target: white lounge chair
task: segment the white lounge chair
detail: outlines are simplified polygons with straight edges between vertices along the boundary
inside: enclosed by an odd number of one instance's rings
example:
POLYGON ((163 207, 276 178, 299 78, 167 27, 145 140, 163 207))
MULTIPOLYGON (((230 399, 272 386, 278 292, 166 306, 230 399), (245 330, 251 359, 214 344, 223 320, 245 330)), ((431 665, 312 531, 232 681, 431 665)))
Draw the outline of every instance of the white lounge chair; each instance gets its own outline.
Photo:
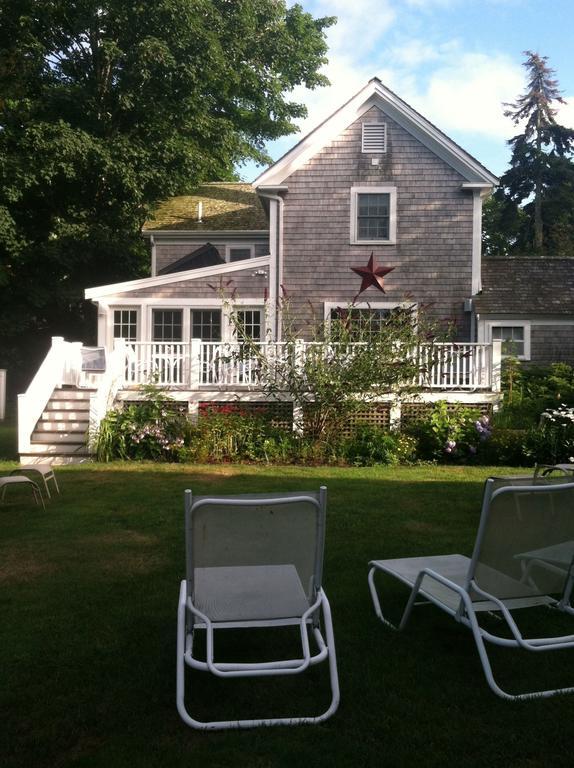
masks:
POLYGON ((45 504, 40 489, 36 483, 29 478, 21 476, 17 477, 7 476, 9 477, 0 477, 0 502, 4 502, 6 492, 7 488, 16 486, 23 487, 23 486, 32 488, 34 499, 37 505, 41 505, 45 511, 45 504))
POLYGON ((291 725, 323 722, 336 711, 339 701, 339 687, 330 607, 322 586, 322 570, 325 529, 326 489, 322 487, 318 493, 297 493, 193 498, 191 491, 185 491, 186 545, 186 579, 181 582, 178 616, 177 668, 177 708, 184 722, 192 727, 202 729, 248 728, 263 725, 291 725), (324 660, 328 661, 332 697, 328 709, 318 716, 280 717, 202 722, 188 713, 185 700, 185 668, 207 671, 220 678, 259 677, 297 674, 324 660), (214 636, 216 631, 235 628, 288 627, 299 626, 302 652, 298 658, 250 663, 220 661, 215 659, 214 636), (206 633, 206 660, 200 660, 194 653, 194 641, 198 630, 206 633), (316 649, 311 649, 310 636, 315 641, 316 649), (321 631, 321 617, 324 627, 325 639, 321 631))
POLYGON ((60 492, 56 477, 52 465, 48 463, 40 463, 36 464, 23 464, 18 468, 14 469, 9 475, 13 476, 21 474, 26 476, 31 473, 35 475, 40 475, 43 482, 47 497, 51 498, 50 490, 48 484, 49 480, 53 482, 55 489, 59 494, 60 492))
POLYGON ((554 607, 567 614, 574 615, 570 602, 574 575, 574 483, 556 482, 549 484, 500 486, 501 478, 486 483, 479 526, 473 554, 471 559, 460 554, 372 561, 368 581, 376 614, 385 624, 396 629, 404 629, 417 597, 434 604, 472 631, 487 682, 495 693, 504 699, 524 699, 538 696, 543 697, 574 691, 573 686, 516 694, 507 693, 495 681, 487 651, 487 643, 509 648, 520 648, 534 652, 574 648, 574 635, 528 638, 523 636, 512 614, 511 610, 544 605, 554 607), (412 590, 398 628, 383 615, 375 580, 375 574, 387 574, 400 580, 412 590), (480 625, 478 618, 481 611, 496 612, 510 630, 510 637, 496 634, 480 625))

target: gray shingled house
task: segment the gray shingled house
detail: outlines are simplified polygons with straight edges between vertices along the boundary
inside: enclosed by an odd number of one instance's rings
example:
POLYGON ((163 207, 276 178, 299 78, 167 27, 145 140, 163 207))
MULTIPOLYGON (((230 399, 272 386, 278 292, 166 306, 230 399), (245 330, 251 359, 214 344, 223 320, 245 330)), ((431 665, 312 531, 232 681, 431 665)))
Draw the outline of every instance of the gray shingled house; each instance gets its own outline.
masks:
POLYGON ((479 341, 491 341, 497 339, 502 341, 502 355, 511 354, 522 360, 540 364, 559 362, 574 364, 574 259, 554 258, 536 258, 488 259, 483 262, 482 273, 482 291, 474 300, 479 341))
MULTIPOLYGON (((87 289, 86 296, 98 305, 98 344, 106 351, 97 364, 86 364, 88 352, 57 338, 45 366, 42 386, 34 383, 22 402, 20 452, 29 456, 48 453, 61 457, 85 451, 61 422, 54 430, 48 414, 57 399, 76 397, 75 409, 81 400, 84 416, 76 420, 85 430, 87 415, 94 426, 114 400, 138 397, 137 387, 153 378, 194 411, 202 404, 237 399, 257 405, 263 398, 255 372, 243 363, 229 363, 229 346, 237 343, 221 291, 227 293, 247 333, 270 354, 277 354, 282 338, 282 320, 278 298, 287 292, 292 310, 301 325, 302 351, 305 347, 305 322, 312 314, 329 322, 338 309, 355 301, 356 311, 372 322, 405 303, 428 308, 435 317, 456 324, 456 341, 447 351, 445 364, 432 371, 422 399, 488 404, 499 398, 500 351, 509 334, 519 343, 519 327, 535 311, 513 293, 505 299, 498 289, 503 262, 485 264, 486 289, 482 289, 481 238, 482 203, 499 180, 487 169, 375 78, 251 184, 214 183, 201 186, 192 195, 165 200, 142 230, 151 251, 151 277, 87 289), (366 268, 372 253, 374 268, 385 269, 384 293, 372 285, 358 296, 361 280, 352 268, 366 268)), ((524 352, 548 348, 533 324, 524 352)), ((543 332, 558 335, 547 305, 543 332)), ((560 308, 560 333, 565 328, 560 308)))

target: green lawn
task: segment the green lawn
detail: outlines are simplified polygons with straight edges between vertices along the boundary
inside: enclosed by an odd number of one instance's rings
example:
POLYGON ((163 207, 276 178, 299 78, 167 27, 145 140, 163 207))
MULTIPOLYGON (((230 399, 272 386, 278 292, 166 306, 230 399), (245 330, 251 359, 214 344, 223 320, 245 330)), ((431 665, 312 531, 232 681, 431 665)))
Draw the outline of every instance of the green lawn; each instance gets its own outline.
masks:
MULTIPOLYGON (((418 608, 405 634, 392 633, 375 619, 367 589, 367 561, 372 558, 471 551, 478 519, 482 485, 489 469, 431 467, 358 469, 232 466, 120 465, 63 467, 58 474, 62 492, 43 513, 24 493, 11 495, 0 511, 0 764, 5 768, 186 766, 271 768, 393 766, 499 766, 507 768, 535 768, 571 762, 570 726, 574 713, 574 696, 513 704, 497 699, 487 686, 469 633, 432 607, 418 608), (176 610, 179 582, 184 572, 183 489, 219 493, 314 489, 324 482, 329 489, 325 585, 333 609, 342 698, 338 713, 324 725, 204 734, 190 730, 179 720, 175 705, 176 610)), ((193 692, 214 715, 312 713, 327 703, 328 689, 325 671, 314 669, 304 677, 266 681, 211 681, 199 672, 191 677, 193 692)), ((511 690, 523 680, 532 685, 574 682, 574 653, 559 652, 541 657, 523 652, 500 651, 494 654, 495 670, 511 690)), ((397 616, 405 594, 398 584, 387 585, 388 607, 397 616)), ((241 652, 244 635, 230 636, 221 648, 241 652)), ((542 608, 538 620, 553 616, 542 608)), ((14 465, 3 462, 0 472, 14 465)))

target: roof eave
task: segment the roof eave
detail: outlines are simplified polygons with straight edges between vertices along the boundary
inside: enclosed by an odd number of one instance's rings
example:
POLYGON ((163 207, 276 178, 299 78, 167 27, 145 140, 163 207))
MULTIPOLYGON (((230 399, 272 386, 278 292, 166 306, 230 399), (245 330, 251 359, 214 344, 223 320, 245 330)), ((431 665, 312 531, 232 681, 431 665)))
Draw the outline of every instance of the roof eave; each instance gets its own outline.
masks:
POLYGON ((499 184, 499 179, 441 131, 381 83, 377 78, 373 78, 365 87, 312 131, 268 169, 258 176, 253 183, 254 187, 281 185, 288 177, 335 137, 373 106, 377 106, 382 102, 381 106, 388 115, 456 170, 470 183, 480 183, 491 187, 499 184))

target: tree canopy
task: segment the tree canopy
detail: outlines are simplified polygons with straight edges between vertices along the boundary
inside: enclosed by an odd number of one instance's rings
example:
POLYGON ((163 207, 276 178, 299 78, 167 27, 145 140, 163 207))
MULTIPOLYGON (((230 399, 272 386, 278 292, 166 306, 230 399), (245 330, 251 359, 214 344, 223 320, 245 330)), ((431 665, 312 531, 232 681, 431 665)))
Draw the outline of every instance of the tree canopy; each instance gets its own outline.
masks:
POLYGON ((505 113, 522 131, 508 141, 512 151, 510 167, 501 178, 501 186, 488 206, 485 221, 485 247, 487 255, 528 254, 574 256, 574 164, 571 159, 574 148, 574 131, 556 123, 556 104, 564 103, 553 71, 548 64, 548 58, 526 50, 524 66, 528 74, 527 90, 514 102, 505 105, 505 113))
POLYGON ((0 7, 0 331, 3 364, 31 357, 25 342, 61 332, 81 339, 91 322, 82 299, 84 287, 143 276, 148 261, 138 231, 154 203, 167 196, 185 193, 201 181, 233 179, 233 167, 245 160, 267 161, 264 142, 295 131, 294 120, 305 114, 305 107, 287 97, 297 84, 313 89, 328 82, 319 71, 326 58, 325 30, 335 19, 313 17, 297 5, 289 7, 281 0, 4 0, 0 7))

